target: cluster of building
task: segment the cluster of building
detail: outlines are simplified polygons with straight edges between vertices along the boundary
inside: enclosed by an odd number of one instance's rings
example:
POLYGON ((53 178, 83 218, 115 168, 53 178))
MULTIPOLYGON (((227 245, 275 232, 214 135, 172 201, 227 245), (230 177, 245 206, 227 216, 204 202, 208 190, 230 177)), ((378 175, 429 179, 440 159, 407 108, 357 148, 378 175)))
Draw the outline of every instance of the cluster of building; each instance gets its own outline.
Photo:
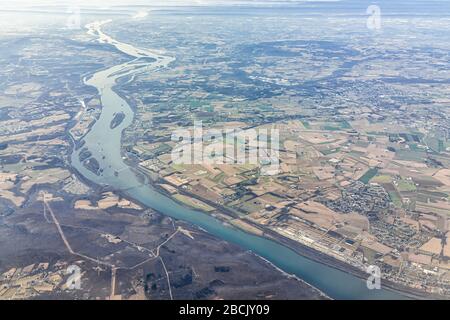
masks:
POLYGON ((64 281, 67 277, 66 271, 67 267, 67 263, 58 263, 51 265, 47 262, 42 262, 22 267, 12 268, 0 275, 0 299, 6 300, 11 299, 28 299, 37 297, 41 295, 50 294, 59 290, 63 290, 67 289, 67 285, 64 281))

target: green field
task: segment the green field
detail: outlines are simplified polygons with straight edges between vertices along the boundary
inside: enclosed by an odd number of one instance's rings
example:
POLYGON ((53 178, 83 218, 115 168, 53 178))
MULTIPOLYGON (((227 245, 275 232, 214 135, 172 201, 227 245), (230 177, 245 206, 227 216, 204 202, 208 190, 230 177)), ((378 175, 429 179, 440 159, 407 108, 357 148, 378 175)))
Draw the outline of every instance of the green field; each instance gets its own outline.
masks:
POLYGON ((391 183, 392 181, 392 180, 391 176, 387 175, 380 175, 375 177, 370 181, 377 183, 383 184, 384 183, 391 183))
POLYGON ((416 191, 417 189, 415 183, 412 181, 411 181, 404 179, 400 179, 402 180, 398 181, 397 190, 400 192, 409 192, 416 191))
POLYGON ((364 184, 368 184, 370 180, 376 176, 378 172, 378 169, 376 168, 371 168, 358 180, 364 183, 364 184))
POLYGON ((401 208, 403 204, 403 203, 401 199, 397 193, 398 192, 388 192, 389 196, 391 200, 394 204, 397 207, 401 208))
POLYGON ((301 121, 301 122, 306 129, 311 129, 311 127, 308 121, 301 121))

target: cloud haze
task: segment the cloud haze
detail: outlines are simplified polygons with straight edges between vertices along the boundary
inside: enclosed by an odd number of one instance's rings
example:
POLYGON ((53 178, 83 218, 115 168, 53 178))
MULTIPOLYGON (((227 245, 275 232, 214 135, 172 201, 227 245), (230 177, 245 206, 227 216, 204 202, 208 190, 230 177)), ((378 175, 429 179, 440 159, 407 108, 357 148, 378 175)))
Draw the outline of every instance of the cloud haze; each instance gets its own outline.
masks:
POLYGON ((200 5, 219 5, 233 4, 237 5, 242 4, 266 5, 274 4, 293 3, 316 2, 335 2, 340 0, 62 0, 58 1, 52 0, 0 0, 0 4, 1 8, 40 6, 84 6, 88 7, 95 6, 137 5, 156 6, 177 6, 200 5))

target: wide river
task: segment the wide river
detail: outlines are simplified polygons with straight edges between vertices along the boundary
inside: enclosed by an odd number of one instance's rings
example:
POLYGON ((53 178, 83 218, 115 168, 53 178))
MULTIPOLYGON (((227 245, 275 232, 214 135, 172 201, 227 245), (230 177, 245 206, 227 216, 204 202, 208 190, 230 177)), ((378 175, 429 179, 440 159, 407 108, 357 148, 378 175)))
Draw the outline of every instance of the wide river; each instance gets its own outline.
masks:
POLYGON ((86 26, 90 35, 97 37, 98 41, 112 46, 130 56, 130 61, 101 70, 84 80, 87 85, 95 87, 101 96, 102 110, 100 117, 83 139, 85 143, 83 148, 87 148, 98 161, 103 174, 97 175, 85 168, 79 159, 79 150, 74 150, 71 160, 74 168, 87 179, 100 185, 108 185, 123 191, 130 197, 170 217, 186 221, 203 229, 217 237, 251 251, 269 261, 274 265, 285 272, 294 275, 319 289, 333 299, 402 299, 406 297, 388 289, 372 290, 367 289, 366 282, 352 275, 309 259, 282 245, 270 240, 247 233, 227 225, 217 219, 202 212, 187 208, 155 190, 152 186, 141 183, 131 169, 124 163, 121 153, 121 139, 123 130, 133 122, 134 113, 128 103, 113 90, 120 78, 131 79, 139 73, 149 73, 160 68, 167 68, 175 59, 155 51, 137 48, 131 45, 120 42, 101 32, 101 26, 109 21, 91 23, 86 26), (125 119, 112 130, 110 125, 116 113, 125 113, 125 119))

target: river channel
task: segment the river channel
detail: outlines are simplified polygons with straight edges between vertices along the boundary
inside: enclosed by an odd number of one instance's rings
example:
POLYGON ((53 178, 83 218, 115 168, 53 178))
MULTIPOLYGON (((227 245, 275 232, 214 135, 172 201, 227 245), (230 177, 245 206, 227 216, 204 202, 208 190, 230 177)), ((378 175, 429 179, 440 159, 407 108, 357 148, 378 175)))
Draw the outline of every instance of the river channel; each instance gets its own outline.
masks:
POLYGON ((119 79, 133 79, 133 76, 143 73, 148 74, 160 68, 167 68, 175 59, 159 52, 146 49, 140 49, 128 44, 116 40, 105 34, 100 28, 111 20, 92 23, 86 26, 90 35, 97 37, 99 42, 110 45, 130 56, 130 61, 101 70, 84 79, 85 84, 96 88, 101 98, 102 110, 100 117, 85 136, 83 148, 87 148, 99 163, 102 173, 98 175, 89 170, 80 162, 79 155, 81 148, 73 152, 71 159, 72 165, 79 173, 92 182, 101 185, 107 185, 122 191, 132 198, 165 215, 188 222, 201 228, 213 235, 228 242, 233 243, 260 256, 288 274, 292 274, 312 285, 333 299, 405 299, 403 295, 387 289, 373 290, 367 289, 366 282, 355 276, 309 259, 282 245, 268 239, 250 234, 227 225, 215 218, 197 210, 187 208, 155 190, 152 186, 141 183, 135 174, 122 159, 121 148, 121 139, 123 130, 130 126, 133 120, 134 113, 127 101, 114 91, 119 79), (111 122, 118 113, 123 113, 125 116, 120 124, 111 129, 111 122))

